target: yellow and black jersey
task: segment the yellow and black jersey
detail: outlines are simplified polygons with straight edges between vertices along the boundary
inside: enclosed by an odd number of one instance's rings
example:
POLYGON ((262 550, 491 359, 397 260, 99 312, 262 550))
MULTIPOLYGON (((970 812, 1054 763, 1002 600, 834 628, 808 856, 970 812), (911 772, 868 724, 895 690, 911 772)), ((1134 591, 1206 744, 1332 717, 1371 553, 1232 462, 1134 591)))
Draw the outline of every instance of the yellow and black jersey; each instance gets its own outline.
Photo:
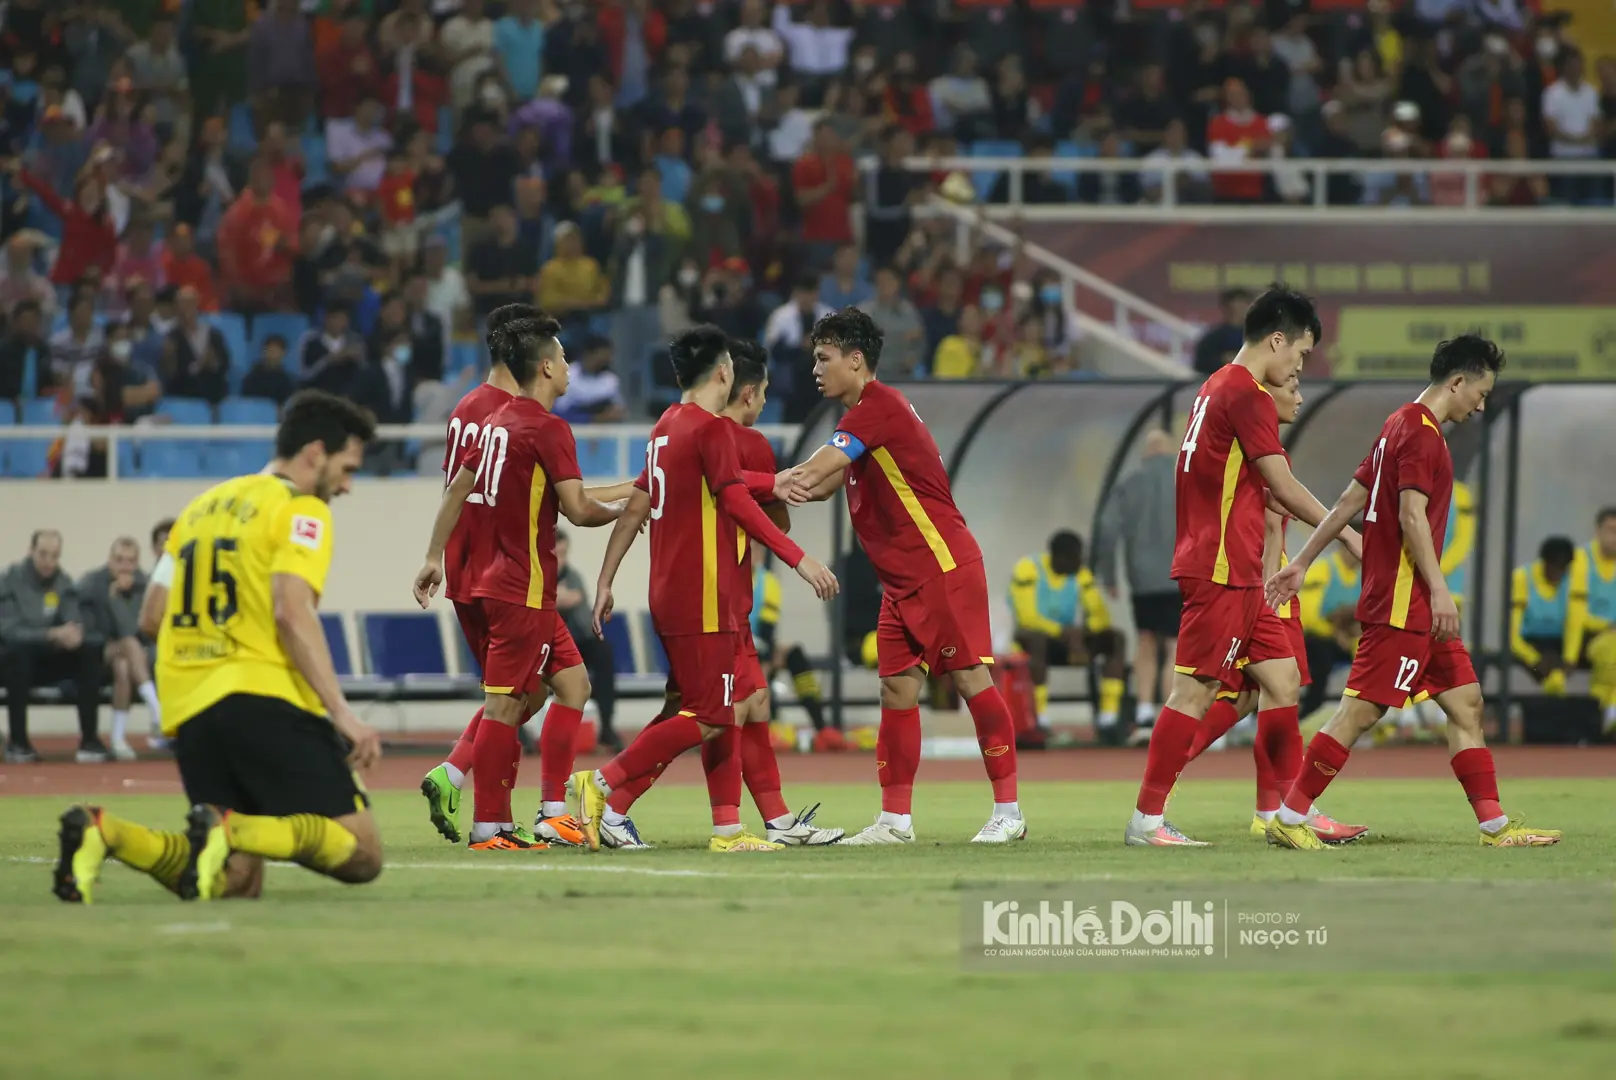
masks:
POLYGON ((232 693, 280 699, 311 713, 323 714, 324 707, 283 648, 276 626, 271 585, 274 575, 289 574, 307 581, 318 596, 323 591, 332 555, 332 528, 329 507, 322 499, 300 493, 283 478, 265 473, 226 480, 192 501, 178 518, 165 549, 174 562, 173 582, 158 639, 156 671, 165 733, 171 733, 191 718, 232 693))

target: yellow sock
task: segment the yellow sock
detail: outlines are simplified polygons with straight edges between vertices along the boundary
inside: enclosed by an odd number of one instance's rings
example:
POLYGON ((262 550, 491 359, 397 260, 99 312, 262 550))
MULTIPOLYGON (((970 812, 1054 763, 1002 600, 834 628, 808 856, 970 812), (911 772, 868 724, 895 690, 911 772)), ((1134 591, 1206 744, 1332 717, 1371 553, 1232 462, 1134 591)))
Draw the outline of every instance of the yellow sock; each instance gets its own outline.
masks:
POLYGON ((1034 686, 1035 709, 1036 715, 1041 718, 1046 716, 1049 702, 1049 689, 1047 685, 1034 686))
POLYGON ((119 818, 103 811, 100 817, 100 829, 110 854, 119 861, 132 868, 146 873, 166 888, 173 890, 188 861, 191 847, 183 833, 154 830, 139 824, 119 818))
POLYGON ((1125 688, 1124 681, 1120 678, 1103 678, 1100 685, 1099 702, 1098 708, 1101 713, 1114 714, 1119 711, 1125 688))
POLYGON ((315 870, 328 873, 344 865, 351 857, 357 846, 357 837, 333 819, 305 813, 279 818, 231 813, 226 820, 232 849, 265 858, 295 862, 315 870))

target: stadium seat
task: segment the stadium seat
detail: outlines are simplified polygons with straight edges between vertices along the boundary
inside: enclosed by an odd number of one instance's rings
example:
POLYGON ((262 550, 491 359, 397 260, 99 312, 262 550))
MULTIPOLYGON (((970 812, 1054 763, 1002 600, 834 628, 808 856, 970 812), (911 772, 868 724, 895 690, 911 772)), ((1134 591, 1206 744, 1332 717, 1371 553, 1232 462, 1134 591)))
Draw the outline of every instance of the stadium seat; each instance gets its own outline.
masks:
POLYGON ((330 177, 327 147, 323 136, 306 134, 301 137, 300 144, 305 171, 304 182, 306 186, 320 185, 328 182, 330 177))
POLYGON ((592 437, 584 436, 577 439, 577 458, 581 474, 587 478, 619 478, 625 474, 619 468, 618 438, 614 437, 592 437))
POLYGON ((320 619, 331 655, 334 671, 340 677, 351 676, 354 672, 346 633, 340 613, 320 613, 320 619))
POLYGON ((208 445, 204 457, 205 475, 212 477, 224 477, 239 476, 259 471, 274 455, 272 440, 216 440, 208 445))
POLYGON ((483 343, 479 341, 456 341, 451 346, 448 369, 445 373, 446 378, 451 379, 464 370, 481 370, 483 343))
MULTIPOLYGON (((162 439, 144 441, 136 450, 136 468, 128 475, 146 478, 197 478, 211 475, 204 464, 204 443, 199 441, 162 439)), ((120 457, 120 468, 125 464, 120 457)))
MULTIPOLYGON (((1094 157, 1092 149, 1087 149, 1072 141, 1064 140, 1056 143, 1053 153, 1054 157, 1064 159, 1079 159, 1094 157)), ((1066 189, 1075 199, 1078 185, 1078 173, 1074 171, 1051 171, 1050 180, 1066 189)))
POLYGON ((453 694, 462 688, 464 682, 449 675, 442 634, 437 614, 431 612, 404 612, 400 613, 370 613, 360 616, 364 649, 369 673, 379 677, 398 680, 406 691, 426 695, 453 694))
POLYGON ((435 143, 435 154, 446 156, 452 151, 454 144, 454 135, 458 120, 452 105, 440 106, 435 143))
POLYGON ((220 402, 218 419, 220 424, 231 425, 275 425, 278 417, 278 408, 272 400, 253 398, 232 397, 220 402))
POLYGON ((243 370, 250 368, 260 354, 264 340, 271 335, 279 335, 287 341, 286 370, 295 377, 301 374, 297 367, 298 362, 296 348, 297 341, 310 327, 309 319, 302 314, 288 313, 267 313, 254 316, 251 326, 250 347, 250 356, 243 370))
POLYGON ((640 612, 641 635, 646 652, 646 671, 664 675, 668 672, 669 668, 667 657, 660 639, 655 630, 654 624, 650 611, 640 612))
POLYGON ((463 633, 451 633, 456 645, 459 663, 459 670, 463 676, 474 676, 481 680, 482 670, 480 662, 473 652, 463 633))
POLYGON ((211 404, 202 399, 179 397, 163 398, 156 410, 157 415, 167 417, 174 425, 187 426, 211 425, 215 422, 211 404))
MULTIPOLYGON (((974 157, 1019 158, 1023 156, 1023 146, 1018 140, 978 140, 970 145, 969 156, 974 157)), ((986 202, 1001 173, 992 171, 976 171, 971 174, 971 179, 978 201, 986 202)))
POLYGON ((37 398, 22 401, 21 422, 24 426, 58 425, 62 422, 59 415, 56 401, 52 398, 37 398))
POLYGON ((239 103, 231 107, 228 117, 227 144, 230 149, 239 153, 250 154, 256 150, 257 141, 250 108, 246 103, 239 103))
POLYGON ((620 615, 604 623, 602 627, 604 640, 612 650, 614 671, 621 676, 632 676, 638 672, 637 663, 631 633, 627 619, 620 615))
MULTIPOLYGON (((219 331, 224 340, 229 356, 229 366, 228 375, 232 392, 238 391, 245 375, 257 360, 257 355, 250 350, 245 320, 240 314, 228 312, 205 314, 202 318, 219 331)), ((296 343, 288 341, 289 348, 296 343)))

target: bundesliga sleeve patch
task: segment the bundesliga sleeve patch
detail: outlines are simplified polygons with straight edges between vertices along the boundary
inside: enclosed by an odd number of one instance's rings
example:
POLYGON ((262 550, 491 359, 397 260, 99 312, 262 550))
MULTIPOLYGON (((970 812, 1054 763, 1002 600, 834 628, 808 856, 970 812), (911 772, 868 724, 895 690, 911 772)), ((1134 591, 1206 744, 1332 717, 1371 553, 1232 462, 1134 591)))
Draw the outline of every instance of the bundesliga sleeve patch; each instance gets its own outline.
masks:
POLYGON ((316 517, 298 515, 293 518, 290 539, 291 543, 313 550, 320 549, 323 532, 323 523, 316 517))

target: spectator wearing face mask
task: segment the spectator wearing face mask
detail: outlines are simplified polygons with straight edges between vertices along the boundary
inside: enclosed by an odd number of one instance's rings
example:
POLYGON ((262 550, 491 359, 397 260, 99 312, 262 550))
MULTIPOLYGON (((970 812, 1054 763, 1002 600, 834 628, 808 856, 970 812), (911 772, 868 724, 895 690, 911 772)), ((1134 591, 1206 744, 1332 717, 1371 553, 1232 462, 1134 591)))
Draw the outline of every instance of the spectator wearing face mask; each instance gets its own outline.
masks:
POLYGON ((718 170, 710 170, 693 186, 689 206, 692 232, 691 249, 698 261, 707 265, 716 265, 725 259, 743 254, 742 234, 743 216, 747 207, 733 205, 727 194, 724 175, 718 170))
POLYGON ((966 379, 979 377, 989 366, 985 353, 985 343, 982 336, 984 323, 982 311, 974 305, 967 305, 961 310, 956 331, 940 342, 931 363, 931 376, 940 379, 966 379))

